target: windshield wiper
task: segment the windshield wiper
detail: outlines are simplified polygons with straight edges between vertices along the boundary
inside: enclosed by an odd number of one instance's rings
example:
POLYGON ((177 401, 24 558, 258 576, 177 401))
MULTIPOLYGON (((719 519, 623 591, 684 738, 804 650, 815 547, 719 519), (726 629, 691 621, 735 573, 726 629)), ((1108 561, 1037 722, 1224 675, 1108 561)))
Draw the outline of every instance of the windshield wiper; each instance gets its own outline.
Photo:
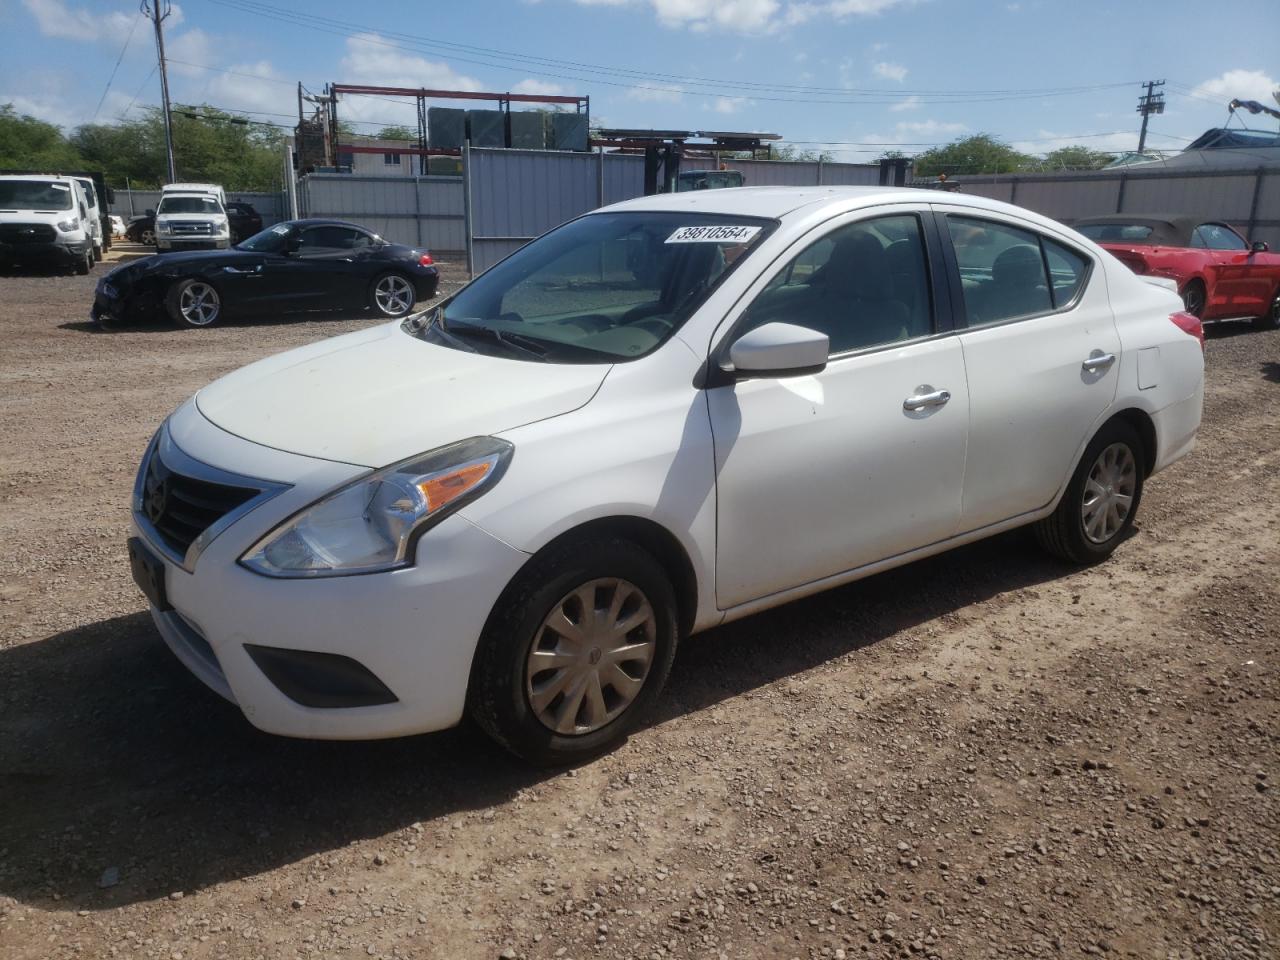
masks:
POLYGON ((545 362, 547 350, 541 348, 540 340, 520 334, 502 331, 475 323, 463 322, 456 320, 446 320, 442 311, 438 311, 434 324, 439 330, 456 338, 487 339, 496 342, 509 349, 545 362))

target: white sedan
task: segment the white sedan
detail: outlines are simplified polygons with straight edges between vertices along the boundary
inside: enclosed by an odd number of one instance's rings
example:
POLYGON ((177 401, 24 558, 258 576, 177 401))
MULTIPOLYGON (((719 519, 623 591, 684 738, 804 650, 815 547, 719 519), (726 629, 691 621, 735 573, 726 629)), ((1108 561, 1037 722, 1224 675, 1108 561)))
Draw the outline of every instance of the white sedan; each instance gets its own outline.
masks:
POLYGON ((534 762, 576 761, 619 743, 659 695, 681 637, 1020 525, 1032 525, 1047 549, 1076 564, 1102 560, 1129 536, 1146 479, 1192 450, 1202 413, 1203 332, 1172 290, 1138 276, 1075 231, 1023 209, 977 198, 892 188, 759 188, 658 195, 596 210, 530 243, 429 312, 264 359, 207 386, 167 419, 144 454, 134 494, 130 561, 164 640, 194 673, 265 731, 313 739, 386 737, 447 728, 469 714, 506 747, 534 762))

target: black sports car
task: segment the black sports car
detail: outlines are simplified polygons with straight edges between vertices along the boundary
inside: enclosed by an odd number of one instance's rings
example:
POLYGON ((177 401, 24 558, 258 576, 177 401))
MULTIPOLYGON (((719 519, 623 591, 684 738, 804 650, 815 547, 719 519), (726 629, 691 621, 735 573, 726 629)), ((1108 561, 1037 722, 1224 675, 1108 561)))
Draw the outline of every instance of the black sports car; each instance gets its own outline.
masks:
POLYGON ((341 221, 312 219, 281 222, 228 249, 157 254, 127 263, 106 274, 98 283, 91 314, 94 321, 104 328, 114 322, 164 314, 180 327, 208 327, 232 313, 243 315, 322 310, 368 310, 390 319, 410 313, 415 303, 435 296, 439 273, 427 251, 387 242, 361 226, 341 221))

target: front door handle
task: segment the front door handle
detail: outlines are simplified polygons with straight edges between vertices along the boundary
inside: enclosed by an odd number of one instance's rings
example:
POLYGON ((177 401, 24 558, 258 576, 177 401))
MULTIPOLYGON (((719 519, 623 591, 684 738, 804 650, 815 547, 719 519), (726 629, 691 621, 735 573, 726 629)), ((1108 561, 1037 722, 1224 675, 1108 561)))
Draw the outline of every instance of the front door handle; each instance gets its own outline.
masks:
POLYGON ((1106 371, 1115 361, 1117 357, 1113 354, 1105 354, 1095 351, 1094 354, 1082 362, 1082 368, 1086 371, 1092 373, 1106 371))
POLYGON ((903 403, 904 411, 917 411, 924 408, 944 406, 951 398, 951 393, 944 389, 923 393, 918 393, 905 399, 903 403))
POLYGON ((242 269, 231 266, 224 267, 225 272, 232 274, 252 276, 250 275, 261 275, 263 266, 259 265, 251 269, 242 269))

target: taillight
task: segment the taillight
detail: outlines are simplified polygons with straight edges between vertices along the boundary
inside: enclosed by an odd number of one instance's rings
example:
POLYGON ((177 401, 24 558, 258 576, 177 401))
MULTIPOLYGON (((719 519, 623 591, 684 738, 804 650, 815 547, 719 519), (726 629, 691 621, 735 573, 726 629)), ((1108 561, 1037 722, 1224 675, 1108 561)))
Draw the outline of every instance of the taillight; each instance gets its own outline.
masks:
POLYGON ((431 256, 428 252, 424 252, 419 259, 419 264, 422 266, 431 266, 434 262, 431 256))
POLYGON ((1200 319, 1188 312, 1180 311, 1170 315, 1169 319, 1185 333, 1196 338, 1199 342, 1203 351, 1205 342, 1203 325, 1200 319))

